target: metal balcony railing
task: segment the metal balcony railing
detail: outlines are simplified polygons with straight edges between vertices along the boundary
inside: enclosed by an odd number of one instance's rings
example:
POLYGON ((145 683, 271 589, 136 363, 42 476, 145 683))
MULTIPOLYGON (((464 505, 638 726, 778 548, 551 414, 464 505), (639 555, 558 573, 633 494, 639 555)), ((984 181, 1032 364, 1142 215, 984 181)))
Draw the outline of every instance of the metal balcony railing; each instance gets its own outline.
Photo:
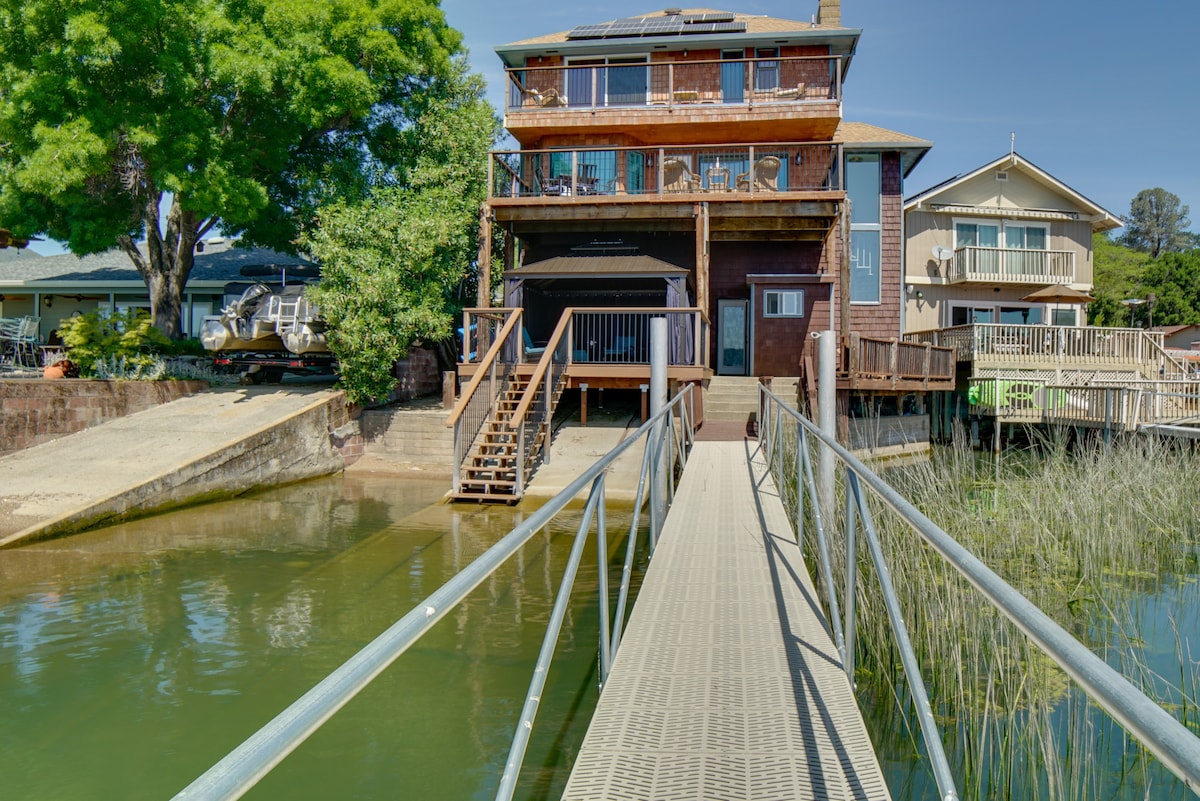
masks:
POLYGON ((797 540, 815 545, 812 563, 822 586, 830 625, 848 676, 853 680, 859 577, 869 563, 883 598, 894 641, 894 654, 902 667, 940 799, 958 799, 957 783, 946 756, 943 739, 910 636, 881 537, 873 519, 872 506, 900 517, 929 547, 930 558, 945 562, 962 577, 1167 769, 1193 788, 1200 786, 1200 737, 1050 618, 831 437, 760 384, 759 442, 780 495, 794 516, 797 540), (835 532, 832 524, 834 508, 844 508, 845 531, 837 545, 844 546, 843 568, 835 572, 833 554, 835 532), (836 486, 835 473, 845 470, 840 494, 836 486))
POLYGON ((1074 251, 967 246, 956 249, 949 265, 948 276, 951 282, 977 281, 995 283, 1044 284, 1070 283, 1075 280, 1075 255, 1074 251))
POLYGON ((812 56, 802 57, 647 62, 634 57, 619 59, 611 57, 604 63, 572 64, 565 66, 517 68, 506 70, 509 78, 506 111, 510 113, 545 110, 565 111, 639 107, 669 107, 693 105, 746 105, 806 102, 839 102, 841 94, 842 57, 812 56))
POLYGON ((843 188, 841 144, 786 142, 711 146, 632 147, 506 151, 491 153, 489 184, 491 198, 534 197, 655 196, 702 193, 713 199, 732 199, 740 195, 839 191, 843 188))

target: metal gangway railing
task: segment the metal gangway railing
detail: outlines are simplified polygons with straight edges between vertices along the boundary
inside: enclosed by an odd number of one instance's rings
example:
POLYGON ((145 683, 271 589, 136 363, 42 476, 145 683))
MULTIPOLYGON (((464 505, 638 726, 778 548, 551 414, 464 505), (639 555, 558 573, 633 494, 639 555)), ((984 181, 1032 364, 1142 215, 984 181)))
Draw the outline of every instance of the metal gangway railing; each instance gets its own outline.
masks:
POLYGON ((599 566, 598 603, 600 611, 599 656, 601 682, 605 681, 620 644, 628 603, 635 555, 643 529, 647 546, 652 555, 675 489, 676 468, 684 464, 694 439, 692 385, 687 385, 631 435, 595 463, 499 541, 174 797, 177 801, 200 799, 211 801, 240 798, 363 689, 563 511, 583 490, 588 490, 586 504, 555 600, 497 793, 498 801, 512 798, 577 573, 591 532, 595 532, 599 566), (639 443, 644 446, 640 473, 615 606, 610 603, 605 477, 609 469, 622 454, 639 443), (649 510, 646 527, 640 523, 643 505, 649 510))
POLYGON ((1050 618, 833 439, 760 384, 759 427, 760 446, 782 498, 794 492, 794 524, 798 541, 803 542, 809 525, 816 545, 816 566, 825 597, 832 634, 848 675, 853 682, 860 533, 869 553, 877 579, 941 799, 948 801, 960 798, 928 696, 867 498, 871 494, 908 525, 945 561, 965 579, 1086 692, 1089 697, 1194 792, 1200 787, 1200 738, 1050 618), (843 467, 845 480, 845 570, 843 595, 837 593, 828 534, 837 465, 843 467), (812 450, 818 451, 818 469, 814 472, 812 450))

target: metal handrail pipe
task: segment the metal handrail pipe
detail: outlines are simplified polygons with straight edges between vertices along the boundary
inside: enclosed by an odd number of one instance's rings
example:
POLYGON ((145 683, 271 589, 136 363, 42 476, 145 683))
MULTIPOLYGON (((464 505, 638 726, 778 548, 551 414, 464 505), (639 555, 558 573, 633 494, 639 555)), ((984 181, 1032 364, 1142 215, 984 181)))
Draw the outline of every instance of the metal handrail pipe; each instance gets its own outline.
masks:
MULTIPOLYGON (((604 490, 604 473, 600 473, 594 480, 555 599, 523 707, 495 798, 499 801, 507 801, 513 797, 520 771, 530 738, 551 663, 585 547, 590 524, 598 509, 603 510, 604 490)), ((605 566, 602 558, 601 569, 605 566)))
MULTIPOLYGON (((646 446, 643 450, 643 455, 630 529, 622 571, 622 577, 613 618, 614 619, 611 647, 611 657, 615 658, 616 653, 619 648, 628 596, 628 591, 631 584, 633 562, 636 550, 636 544, 634 536, 640 522, 642 505, 645 499, 649 461, 651 456, 651 449, 646 446)), ((686 410, 686 403, 680 409, 686 410)), ((690 395, 690 384, 687 388, 690 395)))
POLYGON ((617 458, 655 426, 662 417, 670 415, 690 389, 690 384, 655 415, 581 474, 504 537, 297 700, 175 796, 174 801, 225 801, 241 797, 374 679, 544 527, 617 458))
POLYGON ((860 479, 853 471, 847 470, 848 485, 847 504, 854 504, 861 519, 878 581, 881 588, 893 635, 896 641, 912 699, 918 711, 918 718, 941 798, 945 801, 957 801, 958 794, 913 646, 903 616, 875 525, 861 488, 860 479))
MULTIPOLYGON (((834 636, 835 644, 843 661, 849 658, 845 635, 840 616, 839 605, 833 580, 831 560, 822 512, 817 492, 817 487, 813 474, 812 463, 808 448, 807 433, 803 428, 798 426, 798 449, 803 455, 803 461, 805 481, 810 497, 809 502, 813 511, 815 533, 817 538, 818 556, 822 570, 824 587, 830 610, 831 626, 834 636)), ((802 493, 798 486, 797 491, 798 499, 802 493)), ((800 535, 797 527, 798 540, 800 535)))
POLYGON ((759 391, 764 392, 841 460, 890 508, 899 515, 932 547, 974 587, 1060 666, 1100 706, 1194 792, 1200 791, 1200 739, 1118 672, 1088 649, 876 475, 851 453, 789 407, 763 386, 759 391))

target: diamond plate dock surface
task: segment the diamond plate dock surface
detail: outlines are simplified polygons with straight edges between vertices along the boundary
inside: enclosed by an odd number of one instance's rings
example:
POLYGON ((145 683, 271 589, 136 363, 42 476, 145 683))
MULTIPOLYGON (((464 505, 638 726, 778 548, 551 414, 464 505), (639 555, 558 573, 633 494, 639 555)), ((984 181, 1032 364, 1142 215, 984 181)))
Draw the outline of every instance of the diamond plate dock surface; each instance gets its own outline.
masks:
POLYGON ((817 597, 772 480, 763 474, 754 442, 696 442, 607 683, 564 792, 566 801, 791 799, 889 799, 888 791, 850 686, 824 623, 817 597))

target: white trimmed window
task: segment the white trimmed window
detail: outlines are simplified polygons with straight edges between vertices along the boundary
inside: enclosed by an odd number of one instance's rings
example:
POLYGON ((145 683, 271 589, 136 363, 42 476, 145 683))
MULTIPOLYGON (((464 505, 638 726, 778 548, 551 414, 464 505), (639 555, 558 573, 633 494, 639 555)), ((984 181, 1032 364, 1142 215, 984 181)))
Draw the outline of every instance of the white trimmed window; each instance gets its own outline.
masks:
POLYGON ((805 290, 764 290, 764 317, 804 317, 805 299, 805 290))

